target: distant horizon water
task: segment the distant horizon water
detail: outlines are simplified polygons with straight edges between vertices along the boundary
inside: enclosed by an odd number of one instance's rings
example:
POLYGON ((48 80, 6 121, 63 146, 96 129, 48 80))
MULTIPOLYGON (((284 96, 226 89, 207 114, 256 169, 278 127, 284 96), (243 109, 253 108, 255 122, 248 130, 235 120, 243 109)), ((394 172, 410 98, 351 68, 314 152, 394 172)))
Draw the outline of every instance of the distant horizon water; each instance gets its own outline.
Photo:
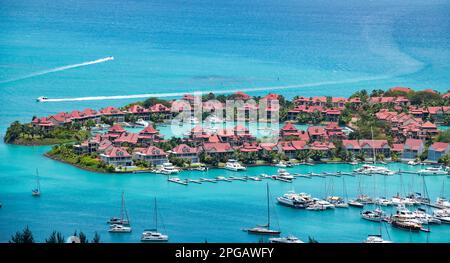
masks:
MULTIPOLYGON (((387 89, 397 86, 409 87, 415 90, 432 89, 442 92, 450 90, 450 0, 381 0, 377 1, 285 0, 216 0, 213 5, 209 0, 147 0, 73 0, 61 1, 39 0, 0 0, 0 132, 2 137, 12 121, 29 122, 33 116, 45 116, 62 111, 110 106, 120 106, 138 100, 137 94, 167 96, 201 91, 216 91, 225 92, 241 90, 257 96, 273 92, 292 98, 296 95, 348 97, 357 90, 387 89), (37 103, 35 99, 42 96, 60 100, 53 103, 37 103), (109 56, 115 59, 102 64, 109 56)), ((61 231, 66 235, 80 229, 91 237, 98 230, 105 242, 138 242, 140 231, 151 224, 151 204, 156 194, 166 228, 174 242, 258 242, 257 238, 239 230, 265 221, 265 186, 257 182, 238 182, 184 187, 170 183, 161 175, 142 174, 116 175, 92 173, 43 157, 49 147, 29 147, 1 144, 0 149, 0 230, 0 242, 7 242, 11 235, 29 225, 40 242, 54 230, 61 231), (120 193, 124 189, 135 229, 132 235, 110 235, 106 230, 106 220, 120 211, 120 193), (31 197, 36 167, 41 173, 42 198, 31 197)), ((360 219, 358 210, 349 209, 321 212, 302 211, 274 206, 284 235, 292 233, 306 240, 310 235, 321 242, 362 242, 368 234, 379 233, 378 225, 360 219)), ((339 179, 297 179, 292 185, 279 182, 271 182, 271 192, 277 196, 294 188, 318 196, 324 196, 326 185, 335 184, 334 189, 340 189, 339 179)), ((431 226, 432 233, 412 233, 388 228, 394 242, 450 242, 450 229, 447 225, 431 226)), ((419 178, 404 173, 404 186, 398 175, 385 179, 388 194, 392 195, 403 188, 419 191, 419 178)), ((294 168, 298 172, 320 172, 353 169, 345 164, 294 168)), ((444 177, 426 177, 432 199, 440 196, 444 177)), ((232 175, 227 171, 215 169, 206 174, 188 171, 179 176, 190 177, 232 175)), ((248 170, 251 175, 275 171, 273 167, 256 167, 248 170)), ((357 193, 357 179, 348 178, 349 196, 357 193)), ((392 169, 411 169, 402 164, 389 164, 392 169)), ((377 190, 385 187, 380 178, 377 190)), ((366 184, 375 178, 365 178, 366 184)))

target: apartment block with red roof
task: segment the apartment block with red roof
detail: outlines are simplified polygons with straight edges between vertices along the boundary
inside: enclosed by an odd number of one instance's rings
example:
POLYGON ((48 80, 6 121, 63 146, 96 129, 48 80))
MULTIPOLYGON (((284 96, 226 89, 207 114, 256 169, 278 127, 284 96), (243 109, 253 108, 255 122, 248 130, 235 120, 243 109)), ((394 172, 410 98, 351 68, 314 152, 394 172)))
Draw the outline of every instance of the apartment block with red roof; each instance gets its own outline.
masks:
POLYGON ((359 140, 359 143, 361 150, 365 157, 373 158, 373 152, 375 151, 375 155, 382 154, 386 157, 390 157, 390 147, 387 140, 359 140))
POLYGON ((160 135, 159 131, 155 129, 152 125, 149 125, 139 132, 138 137, 138 143, 144 145, 144 146, 148 146, 152 145, 156 142, 158 142, 162 140, 164 136, 160 135))
POLYGON ((431 162, 437 163, 442 156, 450 153, 450 145, 449 143, 441 142, 434 142, 428 149, 428 153, 427 160, 431 162))
POLYGON ((228 158, 232 154, 234 150, 230 144, 231 143, 215 142, 204 142, 202 146, 203 151, 210 156, 214 158, 228 158))
POLYGON ((199 163, 199 157, 200 149, 196 147, 191 147, 185 144, 180 144, 171 150, 170 154, 175 157, 184 159, 188 159, 191 160, 191 163, 199 163))
POLYGON ((113 147, 104 153, 100 154, 100 157, 103 162, 116 166, 121 166, 123 167, 132 166, 133 162, 132 161, 132 156, 128 153, 126 149, 122 147, 113 147))
POLYGON ((423 141, 419 139, 407 139, 404 144, 404 146, 401 158, 403 159, 401 160, 414 160, 420 156, 423 152, 425 150, 425 146, 423 141))
POLYGON ((163 150, 155 146, 150 146, 146 148, 136 148, 133 153, 133 159, 145 161, 146 162, 150 165, 154 166, 161 165, 164 163, 168 162, 168 153, 167 153, 163 150))
POLYGON ((321 126, 310 126, 307 128, 307 132, 309 136, 311 141, 321 140, 325 140, 329 138, 328 137, 325 128, 321 126))
POLYGON ((124 112, 112 106, 109 106, 99 110, 99 114, 103 116, 107 117, 111 119, 115 122, 124 122, 125 114, 124 112))
POLYGON ((150 120, 150 111, 142 106, 140 105, 135 104, 128 108, 125 112, 126 114, 130 114, 137 117, 138 119, 142 119, 146 121, 150 120))

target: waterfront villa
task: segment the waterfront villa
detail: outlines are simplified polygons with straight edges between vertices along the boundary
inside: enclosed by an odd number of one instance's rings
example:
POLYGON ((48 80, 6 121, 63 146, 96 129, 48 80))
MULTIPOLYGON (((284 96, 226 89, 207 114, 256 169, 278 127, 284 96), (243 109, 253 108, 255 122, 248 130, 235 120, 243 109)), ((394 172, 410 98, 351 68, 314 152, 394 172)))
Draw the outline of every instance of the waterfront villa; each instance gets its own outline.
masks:
POLYGON ((446 154, 450 153, 450 145, 449 143, 441 142, 434 142, 428 149, 428 153, 427 160, 431 162, 437 163, 440 157, 446 154))
POLYGON ((164 163, 168 162, 168 155, 166 152, 159 148, 155 146, 150 146, 146 148, 136 148, 133 152, 133 159, 140 160, 144 161, 150 165, 154 166, 163 164, 164 163))
POLYGON ((124 167, 131 166, 133 162, 132 163, 132 158, 125 148, 121 147, 112 147, 104 153, 100 155, 101 160, 106 163, 109 164, 116 166, 120 166, 124 167))
POLYGON ((188 159, 192 162, 190 163, 199 163, 199 149, 196 147, 191 147, 185 144, 180 144, 171 150, 170 154, 175 157, 184 159, 188 159))
POLYGON ((410 160, 414 160, 420 156, 423 153, 425 146, 423 141, 419 139, 407 139, 404 144, 403 150, 402 154, 401 159, 405 161, 410 160))

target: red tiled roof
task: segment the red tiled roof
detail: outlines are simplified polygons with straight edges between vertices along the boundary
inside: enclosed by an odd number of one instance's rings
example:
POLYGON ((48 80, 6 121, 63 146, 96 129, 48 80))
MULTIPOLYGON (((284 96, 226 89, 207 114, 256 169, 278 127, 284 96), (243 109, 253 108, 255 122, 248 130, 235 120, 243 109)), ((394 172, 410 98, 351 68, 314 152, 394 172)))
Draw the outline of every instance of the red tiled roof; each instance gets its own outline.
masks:
POLYGON ((180 154, 189 153, 194 154, 198 153, 198 149, 194 147, 191 147, 185 144, 179 144, 181 145, 177 145, 174 149, 173 147, 172 152, 176 154, 180 154))
POLYGON ((155 146, 150 146, 139 152, 142 154, 148 156, 167 156, 167 153, 163 150, 155 146))
POLYGON ((139 132, 139 134, 158 134, 159 132, 159 131, 155 129, 152 125, 148 125, 148 126, 144 128, 144 129, 139 132))
POLYGON ((318 136, 325 135, 326 133, 324 128, 320 126, 309 126, 307 129, 307 131, 310 136, 314 136, 314 135, 318 136))
POLYGON ((109 157, 130 157, 130 155, 126 150, 125 148, 121 147, 113 147, 106 153, 104 154, 108 156, 109 157))
POLYGON ((432 129, 436 129, 437 127, 437 126, 429 121, 425 122, 424 124, 422 124, 421 128, 432 129))
POLYGON ((241 99, 243 100, 247 100, 252 98, 252 97, 245 93, 241 91, 239 91, 235 93, 236 97, 241 99))
POLYGON ((109 128, 108 133, 122 133, 126 131, 120 124, 117 124, 113 125, 113 126, 109 128))
POLYGON ((263 149, 267 151, 276 151, 277 149, 277 144, 275 143, 260 143, 259 146, 263 149))
POLYGON ((344 147, 348 149, 348 148, 355 149, 360 149, 360 146, 358 140, 342 140, 342 143, 344 147))
POLYGON ((373 148, 377 149, 384 148, 385 145, 389 146, 387 140, 359 140, 359 144, 362 149, 364 146, 368 146, 369 148, 373 148))
POLYGON ((113 141, 116 143, 124 143, 137 144, 138 138, 138 134, 134 133, 123 132, 116 140, 113 141))
POLYGON ((391 150, 397 152, 402 152, 404 148, 404 144, 393 144, 391 150))
POLYGON ((434 151, 443 152, 447 150, 449 146, 449 143, 441 142, 437 142, 433 143, 430 147, 430 149, 433 149, 434 151))
POLYGON ((417 151, 422 145, 423 147, 423 141, 418 139, 407 139, 405 142, 405 146, 408 146, 409 148, 409 149, 417 151))
POLYGON ((217 142, 211 143, 211 142, 209 143, 204 143, 203 146, 204 150, 207 152, 222 153, 234 151, 229 143, 223 143, 217 142))
POLYGON ((292 131, 297 132, 298 130, 292 122, 286 122, 284 126, 281 129, 281 130, 286 131, 292 131))

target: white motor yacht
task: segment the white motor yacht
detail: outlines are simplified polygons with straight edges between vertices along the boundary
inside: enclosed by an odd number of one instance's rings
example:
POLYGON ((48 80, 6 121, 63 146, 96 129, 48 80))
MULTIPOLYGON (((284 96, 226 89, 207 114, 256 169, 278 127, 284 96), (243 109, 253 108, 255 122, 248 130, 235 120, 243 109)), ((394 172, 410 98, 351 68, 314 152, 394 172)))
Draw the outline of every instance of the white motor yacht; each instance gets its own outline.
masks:
POLYGON ((389 175, 393 175, 394 173, 394 172, 385 167, 369 165, 365 164, 360 168, 354 170, 354 172, 362 174, 378 174, 389 175))
POLYGON ((146 127, 149 125, 149 122, 145 121, 144 120, 140 118, 141 119, 138 119, 135 123, 135 125, 139 126, 146 127))
POLYGON ((246 167, 242 166, 238 161, 233 159, 229 159, 225 166, 225 169, 235 171, 239 171, 246 170, 246 167))
POLYGON ((160 172, 164 174, 174 174, 179 172, 179 168, 178 170, 172 163, 168 162, 167 163, 163 163, 161 166, 160 172))
POLYGON ((433 216, 438 219, 443 223, 450 224, 450 209, 437 209, 433 211, 433 216))
POLYGON ((440 167, 427 167, 427 168, 419 170, 418 172, 419 174, 428 175, 444 175, 448 174, 448 171, 446 171, 440 167))
POLYGON ((284 179, 291 180, 295 179, 294 178, 294 176, 290 175, 291 174, 284 169, 278 169, 278 173, 277 177, 284 179))

